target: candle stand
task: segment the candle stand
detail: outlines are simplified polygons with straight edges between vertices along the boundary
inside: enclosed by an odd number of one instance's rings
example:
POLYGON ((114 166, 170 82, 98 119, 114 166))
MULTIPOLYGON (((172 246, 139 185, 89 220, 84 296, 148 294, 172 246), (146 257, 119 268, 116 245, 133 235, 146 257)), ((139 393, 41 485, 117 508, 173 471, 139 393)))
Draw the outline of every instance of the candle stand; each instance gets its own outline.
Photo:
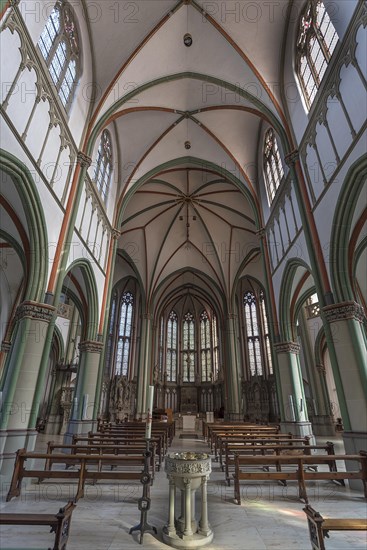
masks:
POLYGON ((147 518, 148 512, 150 508, 151 503, 150 494, 150 486, 152 481, 150 472, 149 467, 150 459, 152 454, 150 448, 150 438, 146 438, 146 449, 144 453, 144 469, 140 480, 143 486, 143 493, 142 497, 138 501, 138 508, 141 513, 140 523, 130 529, 129 534, 131 534, 135 531, 140 531, 140 544, 142 544, 143 540, 144 533, 147 531, 153 532, 157 535, 157 529, 153 526, 148 523, 147 518))

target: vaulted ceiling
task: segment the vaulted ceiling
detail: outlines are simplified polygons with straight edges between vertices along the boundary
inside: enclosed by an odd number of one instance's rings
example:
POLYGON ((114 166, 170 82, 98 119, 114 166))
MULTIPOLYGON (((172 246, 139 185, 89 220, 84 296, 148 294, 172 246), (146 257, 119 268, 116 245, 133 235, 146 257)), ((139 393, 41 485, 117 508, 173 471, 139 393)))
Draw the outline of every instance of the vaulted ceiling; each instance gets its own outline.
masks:
MULTIPOLYGON (((96 138, 102 127, 108 127, 115 134, 119 169, 119 190, 116 202, 116 222, 121 234, 117 245, 133 267, 143 286, 148 303, 157 305, 176 292, 194 287, 214 302, 221 296, 221 307, 230 303, 238 277, 249 273, 263 280, 261 261, 248 267, 259 253, 258 231, 262 225, 261 200, 259 190, 259 140, 265 125, 274 125, 281 133, 286 124, 281 106, 280 85, 283 38, 286 31, 287 11, 293 0, 282 0, 273 7, 270 2, 141 0, 132 2, 101 3, 102 16, 91 25, 98 95, 90 126, 96 138), (189 32, 193 45, 186 47, 183 38, 189 32)), ((89 4, 91 18, 94 3, 89 4)))

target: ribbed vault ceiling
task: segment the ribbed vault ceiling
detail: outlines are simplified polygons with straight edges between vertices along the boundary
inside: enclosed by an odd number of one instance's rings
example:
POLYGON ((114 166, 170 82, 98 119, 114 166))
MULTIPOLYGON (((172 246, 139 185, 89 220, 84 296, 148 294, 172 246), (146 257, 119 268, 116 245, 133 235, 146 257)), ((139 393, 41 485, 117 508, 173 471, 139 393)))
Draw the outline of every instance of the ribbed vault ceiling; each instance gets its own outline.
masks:
POLYGON ((167 303, 176 292, 187 292, 192 284, 214 303, 230 303, 237 280, 250 269, 252 276, 263 279, 261 262, 252 260, 259 254, 258 230, 262 227, 258 178, 259 138, 265 123, 281 128, 285 120, 280 103, 279 79, 287 10, 291 2, 282 0, 274 7, 268 2, 139 0, 139 2, 117 2, 113 7, 101 4, 103 15, 91 28, 98 95, 90 125, 96 140, 101 129, 106 126, 115 133, 119 166, 119 190, 116 207, 116 224, 121 232, 118 247, 143 284, 148 304, 167 303), (184 46, 183 37, 189 32, 194 40, 191 47, 184 46))

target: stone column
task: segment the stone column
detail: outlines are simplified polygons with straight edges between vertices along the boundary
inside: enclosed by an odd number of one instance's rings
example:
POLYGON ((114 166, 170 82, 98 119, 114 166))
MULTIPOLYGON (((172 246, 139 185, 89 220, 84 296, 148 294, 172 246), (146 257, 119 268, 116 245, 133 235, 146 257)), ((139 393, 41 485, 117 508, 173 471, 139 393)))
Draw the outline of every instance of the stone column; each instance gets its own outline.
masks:
POLYGON ((184 529, 183 534, 186 536, 192 536, 193 534, 191 523, 192 519, 191 506, 191 479, 187 478, 184 479, 185 491, 184 490, 185 498, 184 521, 184 529))
POLYGON ((240 374, 238 370, 239 366, 237 341, 236 334, 237 315, 232 313, 227 315, 226 324, 226 337, 225 341, 226 345, 226 355, 225 376, 225 380, 227 388, 227 397, 225 409, 225 413, 230 415, 230 419, 235 420, 239 416, 241 412, 240 408, 241 404, 240 393, 240 374))
MULTIPOLYGON (((355 453, 362 449, 367 448, 367 396, 366 392, 367 382, 367 342, 363 325, 364 315, 364 310, 357 302, 349 301, 324 307, 321 312, 324 321, 325 331, 328 335, 328 344, 331 360, 345 432, 343 436, 346 453, 355 453)), ((350 486, 354 485, 359 483, 351 481, 350 486)))
POLYGON ((175 482, 173 476, 169 476, 169 515, 167 529, 167 534, 171 536, 176 535, 175 518, 175 501, 176 489, 175 482))
POLYGON ((137 386, 138 390, 137 401, 137 415, 144 420, 146 418, 147 406, 147 401, 146 403, 148 388, 150 381, 150 375, 152 344, 152 315, 149 313, 144 313, 142 322, 140 363, 138 371, 138 379, 137 386))
POLYGON ((208 517, 207 493, 207 484, 208 476, 203 476, 201 482, 201 517, 199 525, 199 533, 207 537, 211 532, 211 530, 209 526, 208 517))
POLYGON ((312 436, 312 428, 308 418, 299 358, 300 347, 298 343, 292 342, 280 342, 273 345, 278 359, 279 378, 281 390, 281 394, 279 397, 283 402, 284 417, 281 422, 283 431, 287 432, 291 432, 302 437, 307 436, 312 436))
POLYGON ((34 425, 30 423, 32 416, 37 417, 38 411, 33 411, 36 386, 43 350, 46 340, 48 326, 53 316, 55 308, 47 304, 25 301, 18 307, 15 318, 15 327, 13 341, 8 357, 8 362, 3 389, 3 403, 0 432, 0 453, 2 481, 6 481, 12 475, 15 453, 19 448, 34 449, 37 433, 34 425))
POLYGON ((86 434, 96 426, 96 418, 94 414, 95 409, 94 405, 97 389, 97 382, 100 358, 103 346, 102 342, 91 340, 80 342, 80 357, 76 387, 75 394, 77 401, 77 408, 73 412, 73 416, 70 421, 68 428, 65 434, 65 443, 70 443, 72 439, 72 434, 86 434))
MULTIPOLYGON (((300 336, 302 344, 302 349, 304 361, 304 365, 310 387, 310 391, 313 401, 313 410, 312 421, 313 431, 315 435, 326 436, 334 435, 335 433, 330 412, 330 402, 326 388, 326 383, 325 376, 322 369, 318 368, 315 363, 314 353, 309 331, 309 326, 306 318, 306 314, 303 307, 299 316, 300 328, 300 336)), ((321 323, 321 319, 318 318, 316 331, 321 323)))

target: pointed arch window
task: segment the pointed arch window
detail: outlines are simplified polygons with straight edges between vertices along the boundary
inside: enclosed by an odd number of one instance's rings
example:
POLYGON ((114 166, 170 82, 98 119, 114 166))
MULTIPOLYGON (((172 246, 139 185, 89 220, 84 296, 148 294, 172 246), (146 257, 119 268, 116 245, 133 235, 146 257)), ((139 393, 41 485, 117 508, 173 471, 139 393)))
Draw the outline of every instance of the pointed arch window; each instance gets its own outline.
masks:
POLYGON ((48 68, 52 80, 55 86, 62 104, 68 112, 73 100, 81 71, 81 65, 80 44, 74 12, 70 5, 62 0, 56 1, 56 3, 46 23, 38 42, 38 46, 48 68))
POLYGON ((183 344, 182 353, 183 357, 182 366, 182 378, 183 382, 195 382, 195 323, 193 314, 191 312, 187 312, 184 317, 183 324, 183 344))
POLYGON ((115 293, 112 299, 110 311, 110 316, 109 323, 107 344, 106 355, 106 371, 109 372, 111 371, 112 361, 113 349, 113 345, 114 329, 116 321, 117 297, 117 293, 115 293))
POLYGON ((219 369, 219 350, 218 331, 217 318, 215 314, 213 312, 211 321, 212 329, 213 352, 213 380, 217 380, 218 379, 219 369))
POLYGON ((263 332, 264 346, 266 358, 269 374, 273 374, 273 369, 271 353, 270 337, 269 330, 268 320, 266 308, 264 292, 261 289, 260 294, 260 303, 262 322, 263 332))
POLYGON ((101 139, 98 150, 94 175, 94 181, 104 203, 106 204, 107 202, 112 170, 112 145, 111 136, 108 130, 104 130, 102 133, 101 139))
POLYGON ((210 321, 207 313, 204 309, 200 316, 200 352, 201 374, 201 380, 204 382, 210 382, 212 373, 212 353, 211 330, 210 321))
POLYGON ((268 202, 270 206, 284 175, 284 172, 277 141, 274 130, 270 127, 265 135, 264 144, 264 151, 263 155, 264 161, 264 170, 268 202))
POLYGON ((163 314, 160 319, 159 339, 158 352, 158 363, 159 375, 160 379, 162 378, 163 374, 163 361, 164 341, 164 319, 163 314))
POLYGON ((115 374, 121 376, 127 376, 128 374, 131 347, 132 333, 133 308, 134 300, 133 295, 129 290, 123 293, 121 298, 120 315, 118 331, 117 348, 115 367, 115 374))
POLYGON ((301 17, 297 39, 297 47, 296 68, 297 74, 308 109, 310 109, 339 39, 338 35, 325 7, 324 3, 320 0, 309 0, 301 17))
POLYGON ((263 375, 263 369, 261 355, 260 341, 258 320, 256 299, 255 294, 251 291, 247 291, 244 295, 243 301, 245 313, 245 323, 246 329, 249 365, 251 376, 259 375, 263 375))
POLYGON ((168 318, 167 327, 167 343, 166 364, 167 382, 177 382, 177 352, 178 338, 177 329, 178 325, 177 314, 172 310, 168 318))

